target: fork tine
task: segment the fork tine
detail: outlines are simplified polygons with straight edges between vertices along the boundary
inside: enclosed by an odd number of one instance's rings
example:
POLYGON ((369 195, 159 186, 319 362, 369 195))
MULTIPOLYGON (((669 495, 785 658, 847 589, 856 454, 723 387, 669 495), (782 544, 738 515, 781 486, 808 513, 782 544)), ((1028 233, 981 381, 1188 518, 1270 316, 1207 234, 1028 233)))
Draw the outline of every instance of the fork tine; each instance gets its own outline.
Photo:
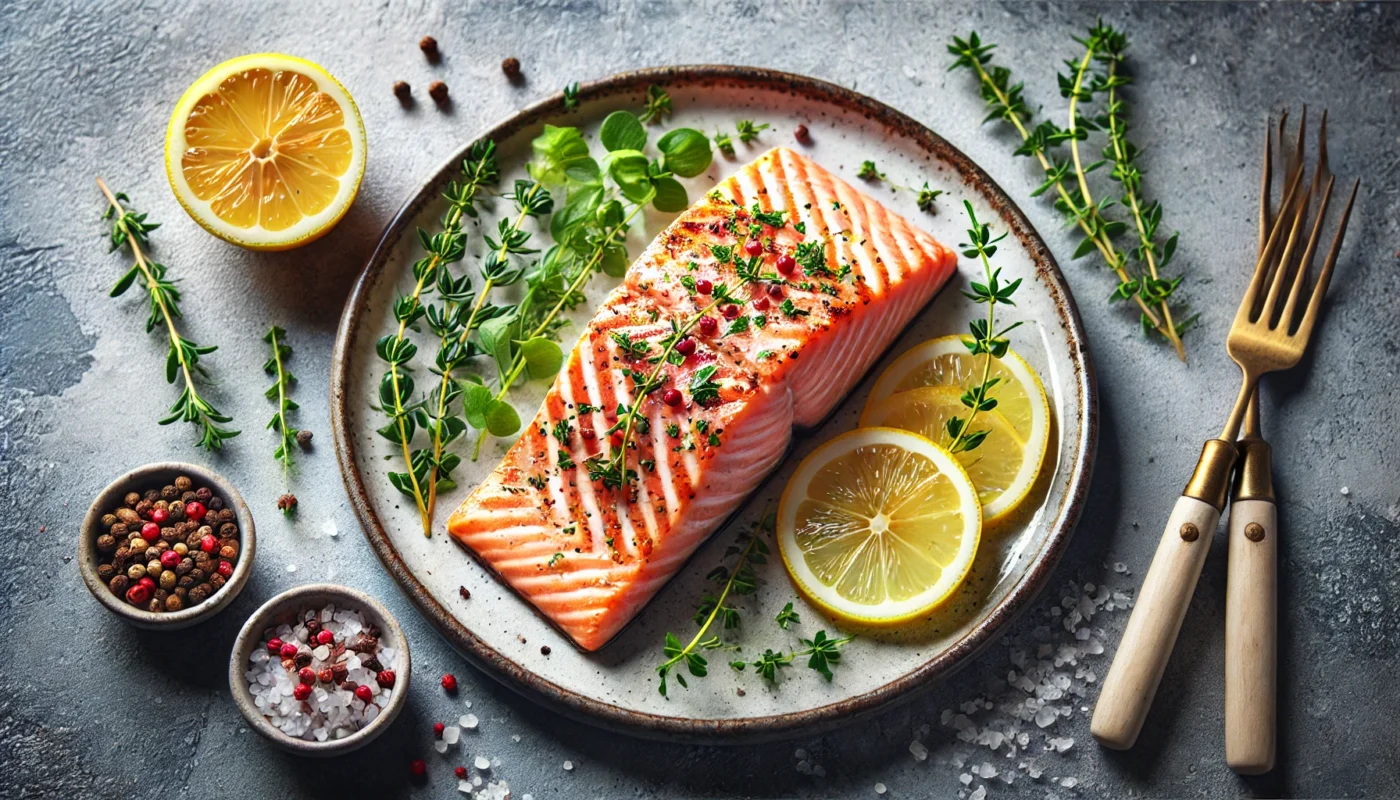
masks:
POLYGON ((1289 217, 1299 185, 1300 173, 1291 176, 1287 182, 1278 217, 1274 221, 1264 248, 1259 254, 1254 273, 1237 313, 1237 321, 1249 322, 1253 317, 1253 309, 1264 285, 1274 260, 1273 255, 1282 239, 1284 230, 1288 227, 1289 217))
MULTIPOLYGON (((1270 211, 1272 175, 1272 135, 1271 126, 1265 125, 1265 142, 1263 162, 1262 184, 1260 194, 1258 246, 1259 254, 1263 253, 1271 226, 1271 215, 1270 211)), ((1287 113, 1285 109, 1282 115, 1285 119, 1287 113)))
POLYGON ((1314 184, 1320 175, 1327 174, 1328 180, 1325 191, 1320 200, 1311 235, 1304 253, 1298 262, 1297 271, 1283 311, 1279 317, 1279 324, 1286 333, 1293 325, 1296 306, 1309 273, 1328 207, 1335 179, 1328 168, 1328 158, 1326 140, 1326 128, 1327 114, 1324 109, 1319 132, 1318 161, 1314 176, 1314 184))
POLYGON ((1305 345, 1312 330, 1324 295, 1326 294, 1339 252, 1342 245, 1359 184, 1359 179, 1355 179, 1352 189, 1326 260, 1320 273, 1303 318, 1294 336, 1302 336, 1305 345))
MULTIPOLYGON (((1287 244, 1273 272, 1266 298, 1259 312, 1258 320, 1271 325, 1279 297, 1290 279, 1294 275, 1295 249, 1299 239, 1299 233, 1307 227, 1312 198, 1317 192, 1321 174, 1321 162, 1315 168, 1306 193, 1297 198, 1295 213, 1291 220, 1291 229, 1287 244)), ((1303 171, 1301 151, 1298 167, 1300 179, 1303 171)), ((1300 276, 1304 270, 1301 263, 1296 271, 1300 276)))

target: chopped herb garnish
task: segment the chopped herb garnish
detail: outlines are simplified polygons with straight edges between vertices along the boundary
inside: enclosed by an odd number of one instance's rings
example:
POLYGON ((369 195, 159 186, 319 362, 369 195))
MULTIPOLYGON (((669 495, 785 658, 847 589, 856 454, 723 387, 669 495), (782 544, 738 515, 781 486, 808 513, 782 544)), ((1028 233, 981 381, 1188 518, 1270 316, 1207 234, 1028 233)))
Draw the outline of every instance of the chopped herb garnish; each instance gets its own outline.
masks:
POLYGON ((548 567, 553 568, 557 563, 565 558, 564 552, 555 552, 550 558, 547 565, 548 567))
POLYGON ((561 470, 566 470, 575 468, 576 464, 572 459, 569 451, 563 448, 557 449, 557 457, 558 465, 561 470))
POLYGON ((773 357, 775 355, 774 351, 765 349, 757 353, 755 359, 761 361, 766 360, 773 357))
POLYGON ((750 326, 750 319, 745 316, 739 316, 730 322, 723 335, 727 336, 739 333, 749 332, 750 326))
POLYGON ((718 368, 714 365, 708 365, 701 368, 692 374, 689 387, 692 399, 697 404, 704 405, 719 398, 720 385, 712 379, 718 368))
POLYGON ((875 162, 866 159, 862 164, 857 174, 857 177, 864 180, 877 182, 885 180, 885 175, 877 169, 875 162))
POLYGON ((936 213, 935 201, 937 197, 945 192, 942 190, 931 190, 927 182, 925 182, 923 186, 919 191, 917 197, 917 207, 922 211, 932 214, 936 213))
POLYGON ((644 340, 638 341, 632 339, 628 334, 616 331, 611 334, 611 338, 628 357, 635 358, 643 358, 650 354, 651 348, 650 343, 644 340))
POLYGON ((560 420, 553 426, 552 433, 554 438, 562 444, 566 444, 573 429, 568 420, 560 420))
POLYGON ((809 311, 797 309, 791 298, 785 298, 780 306, 781 311, 789 318, 807 316, 811 313, 809 311))
POLYGON ((730 135, 726 133, 717 131, 713 138, 714 143, 716 147, 721 153, 730 158, 735 158, 735 153, 734 146, 730 135))
POLYGON ((815 240, 799 243, 794 253, 794 258, 803 269, 805 274, 812 276, 829 276, 833 274, 827 266, 826 246, 824 241, 815 240))
POLYGON ((768 123, 756 124, 749 120, 740 120, 736 122, 736 130, 740 141, 747 144, 757 139, 760 132, 771 127, 768 123))
POLYGON ((787 212, 783 210, 768 212, 761 211, 759 204, 754 203, 751 208, 752 217, 758 222, 773 227, 782 227, 786 224, 785 219, 787 212))
POLYGON ((673 422, 666 424, 665 430, 668 436, 672 438, 678 438, 680 434, 680 426, 673 422))

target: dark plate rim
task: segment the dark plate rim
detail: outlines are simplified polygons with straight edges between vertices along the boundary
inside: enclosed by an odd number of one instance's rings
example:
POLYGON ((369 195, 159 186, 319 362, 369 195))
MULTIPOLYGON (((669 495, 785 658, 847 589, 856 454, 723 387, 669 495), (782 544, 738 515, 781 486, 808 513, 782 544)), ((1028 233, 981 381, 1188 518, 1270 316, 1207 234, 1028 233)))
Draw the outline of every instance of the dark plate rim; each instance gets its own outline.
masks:
MULTIPOLYGON (((404 204, 387 226, 347 300, 337 331, 330 380, 331 422, 338 463, 353 507, 372 549, 403 591, 448 642, 489 675, 531 699, 575 719, 633 735, 659 739, 717 743, 736 743, 818 732, 873 714, 914 696, 955 671, 998 638, 1043 589, 1067 547, 1086 500, 1098 437, 1097 383, 1077 306, 1056 260, 1024 214, 988 174, 931 129, 880 101, 820 79, 758 67, 717 65, 654 67, 617 74, 579 86, 580 103, 627 93, 642 93, 650 85, 672 86, 718 84, 782 91, 858 113, 915 142, 925 151, 955 168, 967 185, 988 199, 1004 223, 1031 255, 1053 301, 1070 348, 1076 405, 1081 411, 1075 437, 1081 458, 1070 466, 1069 484, 1045 542, 1033 555, 1023 577, 981 623, 947 649, 914 670, 870 692, 813 709, 744 719, 701 719, 638 712, 595 700, 552 683, 485 644, 433 598, 404 562, 374 510, 356 463, 355 443, 348 431, 348 346, 361 323, 366 298, 394 248, 425 204, 432 201, 457 169, 471 142, 450 158, 404 204)), ((523 129, 566 113, 562 91, 520 110, 482 132, 481 137, 502 141, 523 129)))

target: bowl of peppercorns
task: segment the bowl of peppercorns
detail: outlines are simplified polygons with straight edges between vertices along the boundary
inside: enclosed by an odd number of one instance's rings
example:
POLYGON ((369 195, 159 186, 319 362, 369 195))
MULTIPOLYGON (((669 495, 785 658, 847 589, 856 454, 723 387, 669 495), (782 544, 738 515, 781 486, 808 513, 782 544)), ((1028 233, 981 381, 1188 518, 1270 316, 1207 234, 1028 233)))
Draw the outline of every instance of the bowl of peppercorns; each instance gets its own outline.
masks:
POLYGON ((248 619, 233 644, 228 676, 233 699, 252 728, 286 751, 312 757, 330 757, 356 750, 378 737, 404 708, 410 676, 410 649, 400 626, 384 605, 359 590, 328 584, 314 584, 297 587, 271 598, 248 619))
POLYGON ((86 585, 99 602, 135 626, 154 629, 180 629, 204 620, 228 605, 247 583, 255 550, 253 516, 236 490, 218 474, 196 465, 163 461, 139 467, 117 478, 98 495, 83 521, 78 551, 80 568, 86 585))

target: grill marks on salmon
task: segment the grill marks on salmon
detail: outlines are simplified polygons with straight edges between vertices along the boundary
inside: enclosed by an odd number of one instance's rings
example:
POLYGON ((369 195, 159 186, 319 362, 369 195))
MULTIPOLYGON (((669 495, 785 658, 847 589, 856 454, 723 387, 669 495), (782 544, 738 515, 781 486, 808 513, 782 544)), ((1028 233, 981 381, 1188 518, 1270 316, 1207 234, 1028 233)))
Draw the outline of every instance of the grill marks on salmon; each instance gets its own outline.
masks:
POLYGON ((784 458, 795 427, 813 427, 833 409, 952 273, 956 257, 934 239, 799 154, 778 147, 746 166, 677 218, 645 251, 587 326, 533 421, 500 464, 448 520, 449 533, 586 651, 598 649, 619 631, 784 458), (765 248, 761 279, 735 291, 744 302, 738 323, 720 316, 714 336, 691 330, 697 349, 680 364, 665 364, 663 387, 640 399, 635 389, 664 348, 662 341, 712 299, 695 290, 698 280, 735 287, 742 283, 732 259, 721 264, 711 248, 733 246, 759 215, 784 212, 783 224, 755 227, 765 248), (633 403, 641 403, 625 461, 636 477, 619 487, 589 477, 587 460, 611 455, 622 438, 612 430, 633 403), (717 396, 698 404, 691 392, 697 373, 718 385, 717 396), (788 275, 777 274, 777 256, 797 253, 802 244, 804 261, 788 275), (682 391, 683 403, 669 407, 661 398, 669 387, 682 391))

